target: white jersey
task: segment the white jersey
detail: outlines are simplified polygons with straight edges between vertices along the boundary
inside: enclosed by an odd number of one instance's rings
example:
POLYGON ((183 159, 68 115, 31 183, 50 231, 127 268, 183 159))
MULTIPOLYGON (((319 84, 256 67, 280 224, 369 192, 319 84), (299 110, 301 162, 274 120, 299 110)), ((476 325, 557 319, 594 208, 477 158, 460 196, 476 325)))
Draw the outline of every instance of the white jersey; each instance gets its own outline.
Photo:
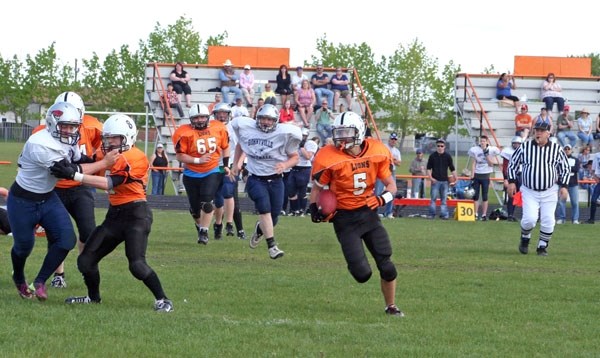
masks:
POLYGON ((306 159, 301 153, 299 148, 299 161, 297 165, 297 166, 302 167, 311 167, 312 165, 312 158, 314 158, 314 154, 317 152, 318 148, 319 148, 317 143, 312 140, 307 140, 304 146, 304 149, 309 152, 313 153, 313 157, 311 157, 311 159, 306 159))
POLYGON ((259 176, 268 176, 276 174, 275 164, 289 160, 289 155, 295 154, 298 150, 300 142, 302 138, 301 129, 297 126, 290 124, 284 124, 278 123, 273 131, 268 133, 264 132, 258 128, 255 120, 248 117, 235 117, 231 124, 242 150, 247 155, 247 169, 249 173, 259 176))
POLYGON ((81 154, 77 145, 70 145, 61 143, 54 139, 48 130, 42 130, 33 134, 26 142, 18 160, 18 170, 16 180, 17 184, 22 188, 28 191, 39 194, 44 194, 52 191, 59 179, 50 174, 49 168, 56 162, 66 159, 70 161, 77 161, 81 159, 81 154))
MULTIPOLYGON (((468 155, 475 160, 475 167, 474 174, 489 174, 493 172, 493 166, 488 163, 485 157, 483 150, 480 146, 474 146, 468 150, 468 155)), ((496 156, 501 153, 498 148, 494 146, 488 146, 489 156, 496 156)))
POLYGON ((512 144, 511 146, 507 146, 503 148, 500 154, 500 156, 508 161, 510 161, 510 160, 512 156, 515 151, 515 149, 513 149, 512 144))
POLYGON ((231 107, 232 118, 235 118, 240 116, 244 116, 249 117, 249 113, 246 107, 244 106, 236 106, 238 105, 231 107))

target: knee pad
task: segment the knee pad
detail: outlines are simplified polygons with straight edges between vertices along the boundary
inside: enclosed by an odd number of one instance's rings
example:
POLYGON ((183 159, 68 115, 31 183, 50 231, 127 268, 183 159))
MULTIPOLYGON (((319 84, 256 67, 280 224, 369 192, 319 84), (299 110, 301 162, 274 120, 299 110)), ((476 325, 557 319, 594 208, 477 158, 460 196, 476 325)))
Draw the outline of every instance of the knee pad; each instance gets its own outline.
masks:
POLYGON ((133 276, 139 280, 143 281, 145 279, 152 273, 152 269, 142 260, 138 259, 129 263, 129 269, 133 276))
POLYGON ((192 208, 190 208, 189 211, 191 215, 194 219, 199 219, 200 217, 200 213, 198 212, 194 212, 192 208))
POLYGON ((370 266, 366 262, 360 264, 353 267, 349 267, 349 271, 356 281, 360 283, 364 283, 368 281, 371 277, 372 273, 370 266))
POLYGON ((214 206, 212 202, 205 202, 201 204, 202 210, 203 211, 208 214, 209 213, 210 213, 214 210, 214 206))
POLYGON ((378 266, 380 273, 380 277, 384 280, 390 282, 388 281, 393 281, 397 276, 397 271, 395 266, 388 256, 385 260, 378 264, 378 266))

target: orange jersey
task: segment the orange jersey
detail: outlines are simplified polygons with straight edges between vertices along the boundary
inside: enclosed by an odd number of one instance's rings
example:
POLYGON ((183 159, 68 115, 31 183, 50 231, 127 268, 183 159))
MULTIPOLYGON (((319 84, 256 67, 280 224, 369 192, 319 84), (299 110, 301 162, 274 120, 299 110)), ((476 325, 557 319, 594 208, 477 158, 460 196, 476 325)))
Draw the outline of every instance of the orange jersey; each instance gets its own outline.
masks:
POLYGON ((532 118, 529 114, 525 113, 526 114, 520 114, 516 115, 515 120, 515 127, 518 128, 530 128, 532 123, 532 118))
POLYGON ((193 129, 188 125, 180 127, 174 134, 176 152, 186 154, 198 158, 207 154, 210 154, 210 160, 205 163, 196 164, 190 163, 186 163, 186 168, 194 172, 203 173, 207 172, 219 166, 221 153, 225 153, 229 154, 229 138, 227 128, 222 122, 215 120, 210 120, 208 127, 202 130, 193 129))
MULTIPOLYGON (((91 157, 96 153, 101 146, 102 142, 102 134, 103 124, 96 118, 86 114, 83 118, 82 124, 79 129, 80 137, 78 143, 81 154, 91 157)), ((57 182, 56 187, 65 189, 81 185, 81 183, 73 180, 64 179, 57 182)), ((32 132, 32 134, 46 128, 46 125, 38 125, 32 132)))
POLYGON ((364 147, 361 153, 355 157, 348 154, 331 145, 324 146, 315 154, 311 177, 321 186, 329 185, 329 189, 335 193, 337 200, 337 208, 348 210, 356 209, 366 205, 366 198, 373 195, 373 191, 377 178, 384 179, 392 175, 391 169, 392 163, 391 154, 388 148, 380 141, 367 137, 364 142, 364 147))
POLYGON ((109 201, 112 206, 120 205, 135 201, 146 200, 146 190, 148 179, 149 162, 145 154, 135 146, 130 149, 122 153, 110 170, 109 176, 121 176, 125 178, 124 182, 112 188, 109 192, 109 201))

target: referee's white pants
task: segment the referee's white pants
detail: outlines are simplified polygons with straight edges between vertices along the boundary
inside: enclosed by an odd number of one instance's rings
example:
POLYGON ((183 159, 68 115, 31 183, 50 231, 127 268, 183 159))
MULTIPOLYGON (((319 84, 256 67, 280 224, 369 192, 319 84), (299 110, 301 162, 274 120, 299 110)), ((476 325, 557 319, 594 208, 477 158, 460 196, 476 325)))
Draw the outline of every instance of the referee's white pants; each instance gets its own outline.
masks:
POLYGON ((558 191, 559 187, 555 184, 550 188, 544 191, 535 191, 524 186, 521 186, 520 190, 522 193, 523 211, 521 223, 521 227, 526 230, 530 230, 534 228, 537 222, 539 215, 540 223, 540 231, 546 233, 553 233, 555 222, 555 212, 558 199, 558 191))

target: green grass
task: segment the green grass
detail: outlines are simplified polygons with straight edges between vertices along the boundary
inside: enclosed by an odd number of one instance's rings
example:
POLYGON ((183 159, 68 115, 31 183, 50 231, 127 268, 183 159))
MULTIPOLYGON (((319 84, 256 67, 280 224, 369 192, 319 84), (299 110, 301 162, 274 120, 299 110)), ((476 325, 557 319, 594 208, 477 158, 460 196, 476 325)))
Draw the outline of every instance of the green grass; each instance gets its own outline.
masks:
MULTIPOLYGON (((153 298, 145 286, 130 275, 122 246, 101 262, 103 304, 98 305, 68 306, 62 302, 66 296, 86 294, 85 287, 76 269, 76 253, 71 253, 67 260, 68 288, 61 290, 50 288, 48 302, 20 300, 10 279, 10 238, 0 241, 0 250, 5 253, 0 268, 0 295, 4 314, 0 337, 5 356, 93 356, 314 357, 595 357, 600 350, 597 320, 600 310, 597 285, 598 277, 597 253, 600 246, 593 226, 562 225, 557 228, 547 257, 518 254, 518 224, 503 222, 472 223, 404 218, 384 221, 394 245, 393 259, 398 269, 398 303, 407 315, 401 319, 384 316, 377 271, 367 284, 357 284, 349 274, 330 224, 311 224, 309 218, 282 218, 275 234, 286 255, 277 261, 269 259, 264 242, 255 250, 248 249, 248 242, 229 237, 203 246, 197 245, 190 215, 182 211, 157 211, 146 259, 159 275, 167 293, 174 303, 175 311, 169 314, 159 314, 152 311, 153 298)), ((34 278, 46 249, 44 239, 39 239, 27 266, 27 277, 34 278)), ((256 216, 245 215, 246 229, 251 228, 256 216)), ((99 222, 106 211, 98 209, 99 222)))

